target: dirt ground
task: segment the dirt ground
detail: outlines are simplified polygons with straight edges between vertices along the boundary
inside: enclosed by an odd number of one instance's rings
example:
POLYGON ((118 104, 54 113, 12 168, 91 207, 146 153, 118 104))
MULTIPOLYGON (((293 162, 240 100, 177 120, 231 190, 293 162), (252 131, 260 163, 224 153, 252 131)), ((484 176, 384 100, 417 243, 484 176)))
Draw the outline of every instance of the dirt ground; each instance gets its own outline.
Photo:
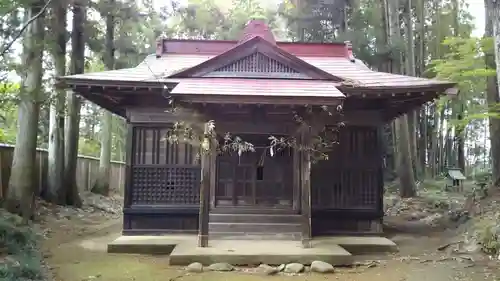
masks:
MULTIPOLYGON (((106 212, 91 212, 79 218, 68 217, 62 224, 60 220, 46 221, 43 226, 52 230, 43 244, 46 259, 51 269, 54 280, 63 281, 103 280, 110 281, 160 281, 171 280, 194 281, 198 280, 211 281, 237 280, 242 281, 283 280, 305 280, 316 281, 330 279, 345 281, 423 281, 469 280, 473 281, 486 280, 500 280, 500 264, 497 259, 492 259, 483 254, 459 251, 453 242, 457 239, 457 229, 445 229, 432 227, 432 223, 427 223, 430 227, 412 232, 416 227, 409 228, 405 231, 393 230, 389 237, 399 245, 400 253, 374 256, 361 256, 356 266, 345 268, 337 268, 336 273, 325 275, 306 273, 295 275, 262 276, 247 268, 240 268, 234 272, 228 273, 208 272, 193 274, 188 273, 181 268, 168 266, 168 258, 160 256, 150 256, 115 254, 106 254, 106 244, 120 235, 121 221, 119 214, 112 210, 111 215, 106 212)), ((388 220, 413 223, 432 219, 418 217, 414 208, 400 207, 397 215, 388 214, 388 220), (405 218, 410 215, 411 219, 405 218)), ((427 208, 424 212, 432 213, 427 208)), ((428 216, 437 217, 434 213, 428 216)))

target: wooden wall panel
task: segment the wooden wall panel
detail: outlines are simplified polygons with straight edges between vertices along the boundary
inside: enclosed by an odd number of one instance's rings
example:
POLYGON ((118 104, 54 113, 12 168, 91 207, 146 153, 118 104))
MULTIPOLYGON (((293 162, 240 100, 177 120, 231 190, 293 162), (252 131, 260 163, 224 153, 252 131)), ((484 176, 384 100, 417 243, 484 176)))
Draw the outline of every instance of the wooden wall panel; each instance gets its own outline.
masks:
POLYGON ((313 165, 311 175, 311 201, 313 213, 313 233, 318 234, 325 233, 366 231, 371 224, 372 220, 377 220, 383 216, 383 180, 382 175, 383 169, 382 148, 379 139, 377 127, 361 126, 346 126, 339 131, 339 143, 329 153, 329 159, 321 161, 313 165))
POLYGON ((200 168, 196 149, 191 144, 181 141, 174 143, 168 140, 170 132, 168 127, 135 126, 133 130, 133 148, 131 168, 131 205, 193 205, 197 206, 199 202, 200 168))
POLYGON ((171 124, 165 123, 157 124, 132 124, 130 132, 131 136, 130 156, 128 160, 130 166, 126 202, 124 210, 124 235, 131 235, 166 233, 196 233, 198 225, 198 215, 200 192, 200 182, 201 172, 197 148, 186 141, 180 140, 175 143, 169 140, 171 124))

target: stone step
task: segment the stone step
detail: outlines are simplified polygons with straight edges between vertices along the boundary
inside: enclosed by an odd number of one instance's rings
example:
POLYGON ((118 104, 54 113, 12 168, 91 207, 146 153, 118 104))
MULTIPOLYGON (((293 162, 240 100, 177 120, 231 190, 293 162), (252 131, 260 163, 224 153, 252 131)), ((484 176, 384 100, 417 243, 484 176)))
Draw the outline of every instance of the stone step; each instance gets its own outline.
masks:
POLYGON ((209 216, 209 221, 215 223, 243 223, 247 222, 254 223, 287 223, 300 224, 302 219, 301 215, 279 214, 217 214, 211 213, 209 216))
POLYGON ((335 266, 348 265, 352 264, 354 260, 353 256, 343 248, 337 245, 325 245, 321 247, 307 248, 303 248, 300 241, 247 240, 243 243, 238 243, 233 240, 221 239, 215 240, 209 240, 210 247, 206 248, 196 247, 196 244, 190 243, 181 243, 174 248, 169 258, 170 265, 187 265, 193 262, 199 262, 205 265, 209 265, 213 263, 224 262, 234 265, 253 265, 265 263, 271 265, 277 265, 295 262, 307 265, 316 260, 327 262, 335 266))
POLYGON ((297 223, 264 223, 256 222, 232 223, 210 222, 209 225, 209 232, 221 232, 244 233, 292 233, 301 232, 301 224, 297 223))
POLYGON ((297 232, 281 233, 258 233, 254 232, 250 233, 226 232, 209 232, 209 240, 215 239, 228 240, 250 240, 254 241, 267 240, 279 240, 296 241, 300 241, 302 237, 301 233, 297 232))

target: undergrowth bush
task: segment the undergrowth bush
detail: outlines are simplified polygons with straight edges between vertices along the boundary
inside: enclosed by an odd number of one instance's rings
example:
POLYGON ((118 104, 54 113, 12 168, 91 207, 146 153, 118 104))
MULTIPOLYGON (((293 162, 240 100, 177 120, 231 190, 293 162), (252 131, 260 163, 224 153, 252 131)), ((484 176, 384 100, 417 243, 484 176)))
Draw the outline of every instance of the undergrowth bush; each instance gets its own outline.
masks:
POLYGON ((0 281, 16 281, 39 280, 44 280, 41 254, 37 246, 40 238, 32 227, 21 224, 22 219, 3 210, 0 210, 0 281))
POLYGON ((476 223, 475 228, 475 233, 474 235, 481 247, 482 251, 488 254, 493 255, 498 255, 500 252, 500 221, 497 219, 482 219, 476 223))

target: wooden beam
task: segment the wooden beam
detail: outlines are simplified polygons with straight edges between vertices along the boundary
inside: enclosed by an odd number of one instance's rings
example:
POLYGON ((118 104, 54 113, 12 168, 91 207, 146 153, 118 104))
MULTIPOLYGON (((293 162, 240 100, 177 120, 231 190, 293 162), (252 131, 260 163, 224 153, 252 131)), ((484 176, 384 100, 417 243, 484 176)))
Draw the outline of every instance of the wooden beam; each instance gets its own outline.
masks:
POLYGON ((266 123, 262 122, 253 122, 251 118, 246 121, 233 122, 229 121, 221 121, 215 120, 216 127, 218 132, 223 134, 227 132, 234 134, 267 134, 286 135, 291 134, 296 126, 292 119, 288 122, 273 122, 271 121, 266 123))
POLYGON ((111 112, 120 116, 125 117, 125 111, 120 102, 118 100, 118 102, 101 95, 84 91, 79 91, 81 92, 76 92, 77 94, 90 101, 111 112))
MULTIPOLYGON (((294 211, 299 212, 300 210, 300 203, 301 183, 300 179, 301 179, 300 169, 301 157, 301 153, 298 148, 293 148, 293 196, 292 207, 294 211)), ((299 139, 300 139, 300 136, 293 135, 299 139)))
POLYGON ((436 96, 432 94, 428 94, 422 95, 419 99, 415 99, 404 101, 395 102, 391 103, 391 106, 385 109, 384 120, 391 120, 399 116, 409 112, 421 106, 427 102, 432 101, 436 96))
POLYGON ((211 169, 210 168, 211 161, 210 159, 212 152, 211 145, 212 147, 212 142, 209 135, 209 124, 205 122, 204 131, 205 138, 204 142, 209 146, 201 149, 201 173, 200 196, 199 223, 198 234, 198 247, 208 247, 208 236, 209 220, 211 179, 210 178, 211 169))
POLYGON ((198 95, 194 94, 190 95, 186 94, 179 94, 171 96, 178 98, 184 102, 215 104, 237 104, 246 105, 250 104, 273 105, 324 105, 335 106, 343 103, 344 98, 340 97, 315 97, 293 96, 275 96, 271 95, 267 96, 241 95, 198 95))
MULTIPOLYGON (((134 134, 134 128, 132 124, 131 125, 127 119, 127 128, 126 149, 126 153, 125 164, 126 162, 125 171, 125 179, 124 202, 124 209, 131 207, 132 199, 133 188, 132 181, 132 173, 133 149, 135 137, 134 134)), ((131 228, 130 220, 124 220, 123 230, 127 230, 131 228)))

